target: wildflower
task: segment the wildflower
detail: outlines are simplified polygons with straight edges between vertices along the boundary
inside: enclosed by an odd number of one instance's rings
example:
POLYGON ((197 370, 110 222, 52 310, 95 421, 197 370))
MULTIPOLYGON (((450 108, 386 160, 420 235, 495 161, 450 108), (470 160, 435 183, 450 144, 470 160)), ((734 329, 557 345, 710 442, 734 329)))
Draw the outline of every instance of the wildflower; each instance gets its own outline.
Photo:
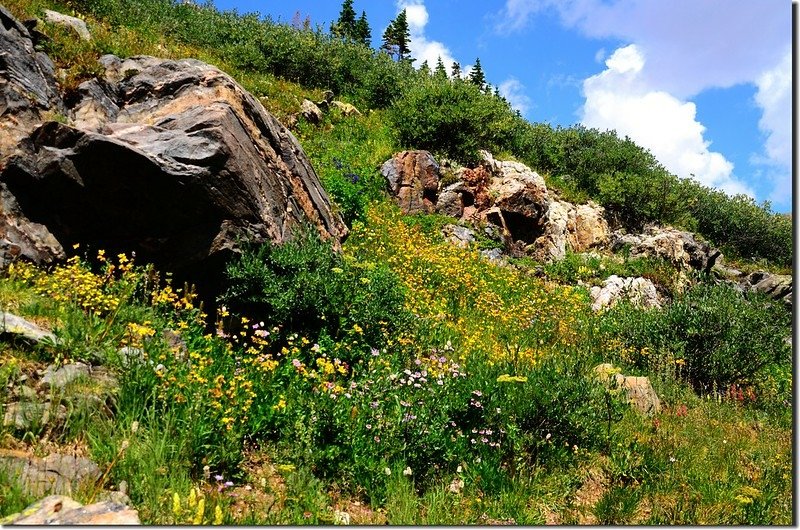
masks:
POLYGON ((404 470, 403 473, 404 476, 410 476, 414 473, 413 472, 411 468, 407 466, 404 470))
POLYGON ((223 521, 223 515, 221 507, 218 505, 216 505, 215 510, 215 515, 213 524, 216 525, 221 525, 223 521))
POLYGON ((383 471, 384 471, 384 474, 388 476, 391 475, 391 470, 389 469, 391 468, 385 467, 383 471))
POLYGON ((205 498, 200 498, 197 506, 197 510, 194 517, 193 522, 194 525, 200 525, 204 514, 205 502, 205 498))
POLYGON ((181 506, 180 497, 179 495, 176 491, 173 495, 173 503, 172 508, 173 514, 177 517, 180 515, 181 511, 181 506))

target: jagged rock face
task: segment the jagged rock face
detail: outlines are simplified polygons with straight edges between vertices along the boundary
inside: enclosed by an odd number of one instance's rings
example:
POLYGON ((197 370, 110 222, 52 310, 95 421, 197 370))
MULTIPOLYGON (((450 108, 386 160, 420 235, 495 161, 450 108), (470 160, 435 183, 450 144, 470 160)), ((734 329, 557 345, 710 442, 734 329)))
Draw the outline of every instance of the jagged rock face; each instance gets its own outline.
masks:
POLYGON ((0 164, 12 153, 20 140, 28 135, 34 125, 40 123, 47 111, 64 112, 64 107, 56 87, 53 63, 46 54, 35 51, 31 33, 0 4, 0 164))
POLYGON ((652 281, 641 277, 634 278, 612 275, 605 280, 602 286, 591 287, 590 294, 592 301, 592 310, 597 311, 612 306, 622 299, 626 299, 643 308, 654 308, 661 307, 662 299, 652 281))
MULTIPOLYGON (((21 255, 36 262, 63 257, 63 248, 78 241, 113 251, 135 251, 139 258, 194 281, 221 276, 222 265, 243 240, 284 242, 299 224, 309 221, 338 248, 347 231, 340 217, 333 213, 327 196, 295 137, 271 116, 255 98, 219 69, 196 60, 165 60, 141 55, 124 60, 104 55, 105 78, 83 83, 79 88, 80 100, 68 111, 69 125, 52 121, 34 128, 0 172, 3 213, 0 228, 7 240, 22 247, 21 255)), ((14 54, 13 63, 39 65, 31 43, 17 23, 3 15, 5 36, 0 41, 2 54, 14 54)), ((50 71, 40 75, 44 88, 37 88, 36 112, 58 104, 50 71)), ((1 86, 7 102, 17 93, 1 86)))
POLYGON ((552 200, 549 205, 545 226, 544 233, 535 243, 534 256, 541 261, 562 260, 566 255, 566 251, 584 252, 590 249, 607 245, 610 235, 608 224, 604 216, 604 209, 591 201, 586 204, 578 205, 558 200, 552 200))
POLYGON ((526 244, 531 244, 542 235, 543 227, 549 207, 549 201, 547 189, 543 178, 526 166, 518 162, 504 161, 499 164, 499 175, 493 179, 488 191, 489 195, 494 198, 492 206, 498 210, 505 228, 514 242, 520 241, 526 244))
POLYGON ((612 234, 611 249, 617 251, 628 245, 630 249, 630 257, 646 256, 663 258, 683 269, 695 269, 705 272, 709 272, 721 254, 719 250, 713 248, 706 243, 697 239, 692 233, 671 228, 649 227, 644 233, 635 235, 618 233, 612 234))
POLYGON ((381 169, 381 173, 387 180, 389 188, 397 203, 405 214, 433 213, 438 197, 438 193, 440 178, 438 164, 429 151, 402 151, 384 163, 381 169))

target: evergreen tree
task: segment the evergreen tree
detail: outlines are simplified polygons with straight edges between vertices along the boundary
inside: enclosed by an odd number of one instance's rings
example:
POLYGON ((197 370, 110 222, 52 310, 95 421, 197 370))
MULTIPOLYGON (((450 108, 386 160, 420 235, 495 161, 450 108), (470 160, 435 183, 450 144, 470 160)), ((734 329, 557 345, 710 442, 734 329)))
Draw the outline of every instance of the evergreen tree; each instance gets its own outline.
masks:
POLYGON ((331 33, 335 36, 342 38, 357 40, 357 29, 356 14, 353 8, 353 0, 344 0, 342 6, 338 20, 331 25, 331 33))
POLYGON ((362 11, 361 17, 356 21, 355 26, 355 40, 367 46, 371 46, 371 30, 367 21, 366 15, 365 11, 362 11))
POLYGON ((437 62, 434 72, 434 77, 438 79, 443 79, 441 80, 447 79, 448 75, 444 64, 442 60, 441 56, 439 56, 437 62))
POLYGON ((431 75, 431 71, 428 63, 426 59, 422 64, 421 64, 419 69, 420 73, 424 73, 425 75, 430 76, 431 75))
POLYGON ((461 69, 460 64, 456 61, 454 61, 451 68, 452 78, 456 80, 460 80, 461 78, 461 69))
POLYGON ((486 81, 484 73, 481 66, 479 58, 476 58, 475 65, 471 68, 469 76, 469 81, 476 86, 482 89, 486 81))
POLYGON ((410 32, 406 15, 406 11, 404 8, 398 15, 388 26, 383 35, 381 50, 386 51, 389 55, 396 56, 399 61, 408 60, 410 51, 409 48, 410 32))

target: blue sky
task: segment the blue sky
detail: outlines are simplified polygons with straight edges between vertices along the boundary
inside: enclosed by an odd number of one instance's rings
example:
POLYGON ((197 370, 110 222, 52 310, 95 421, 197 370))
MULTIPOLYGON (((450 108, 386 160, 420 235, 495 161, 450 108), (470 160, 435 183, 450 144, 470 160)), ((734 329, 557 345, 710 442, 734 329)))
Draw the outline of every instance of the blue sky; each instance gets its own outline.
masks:
MULTIPOLYGON (((448 66, 456 59, 466 73, 478 56, 487 77, 528 120, 566 126, 580 123, 603 130, 613 129, 648 149, 672 172, 733 193, 747 193, 758 201, 771 200, 774 211, 791 211, 792 96, 791 79, 791 2, 782 0, 354 0, 356 12, 366 11, 376 48, 387 25, 401 9, 406 7, 412 35, 411 50, 418 66, 425 58, 432 66, 440 54, 448 66)), ((218 9, 254 12, 288 24, 297 12, 326 29, 339 16, 340 0, 213 0, 218 9)))

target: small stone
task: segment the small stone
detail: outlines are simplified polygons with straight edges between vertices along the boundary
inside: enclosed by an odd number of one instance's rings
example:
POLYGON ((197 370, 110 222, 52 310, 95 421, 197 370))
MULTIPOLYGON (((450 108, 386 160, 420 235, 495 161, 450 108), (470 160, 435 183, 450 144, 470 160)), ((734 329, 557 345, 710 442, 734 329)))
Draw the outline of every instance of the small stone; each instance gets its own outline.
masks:
POLYGON ((41 387, 45 389, 50 388, 61 389, 81 378, 88 378, 89 374, 89 366, 83 363, 71 363, 58 368, 53 365, 49 365, 46 369, 43 377, 40 382, 41 387))

